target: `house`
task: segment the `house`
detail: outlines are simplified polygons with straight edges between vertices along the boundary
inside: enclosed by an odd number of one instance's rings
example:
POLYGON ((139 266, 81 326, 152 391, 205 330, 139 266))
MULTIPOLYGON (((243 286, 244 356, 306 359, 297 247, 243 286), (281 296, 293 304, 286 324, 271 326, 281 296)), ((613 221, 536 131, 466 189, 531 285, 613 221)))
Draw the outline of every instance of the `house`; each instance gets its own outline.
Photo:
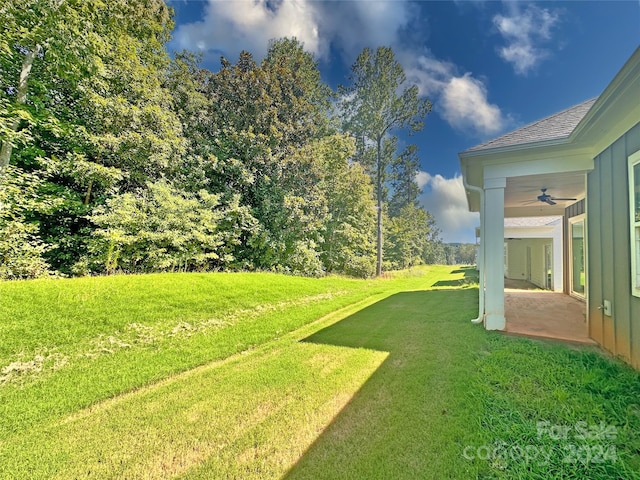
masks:
POLYGON ((589 336, 613 354, 640 368, 640 48, 638 48, 600 96, 469 149, 459 154, 469 209, 480 214, 480 253, 479 266, 484 285, 481 289, 478 321, 490 330, 504 330, 506 325, 504 285, 505 269, 505 239, 509 237, 504 218, 525 217, 560 216, 562 225, 562 292, 584 301, 589 336))
POLYGON ((532 217, 505 217, 504 264, 504 279, 519 280, 524 280, 540 288, 555 291, 562 292, 564 284, 563 277, 563 225, 561 216, 536 216, 532 217))

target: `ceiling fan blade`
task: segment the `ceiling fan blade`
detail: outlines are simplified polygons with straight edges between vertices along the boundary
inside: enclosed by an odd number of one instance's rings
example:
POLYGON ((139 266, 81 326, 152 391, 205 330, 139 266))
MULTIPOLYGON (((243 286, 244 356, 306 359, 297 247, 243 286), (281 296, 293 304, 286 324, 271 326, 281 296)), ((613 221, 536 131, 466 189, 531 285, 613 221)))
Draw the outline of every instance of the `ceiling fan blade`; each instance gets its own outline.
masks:
POLYGON ((550 205, 556 205, 556 204, 551 197, 547 197, 543 200, 542 201, 549 204, 550 205))
POLYGON ((575 201, 578 199, 574 198, 565 198, 555 197, 551 197, 551 200, 566 201, 575 201))

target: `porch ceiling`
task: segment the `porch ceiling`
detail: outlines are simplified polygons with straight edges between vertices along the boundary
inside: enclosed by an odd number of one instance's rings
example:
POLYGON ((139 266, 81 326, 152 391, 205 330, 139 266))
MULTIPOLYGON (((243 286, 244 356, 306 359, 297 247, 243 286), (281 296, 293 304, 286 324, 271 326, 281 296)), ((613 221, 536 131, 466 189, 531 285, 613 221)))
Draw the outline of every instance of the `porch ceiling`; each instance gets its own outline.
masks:
POLYGON ((505 199, 505 217, 545 216, 552 215, 562 215, 565 208, 575 202, 557 200, 555 206, 540 201, 536 198, 541 194, 541 189, 546 188, 549 195, 560 198, 575 198, 579 200, 585 197, 585 173, 548 174, 513 177, 506 178, 505 199))

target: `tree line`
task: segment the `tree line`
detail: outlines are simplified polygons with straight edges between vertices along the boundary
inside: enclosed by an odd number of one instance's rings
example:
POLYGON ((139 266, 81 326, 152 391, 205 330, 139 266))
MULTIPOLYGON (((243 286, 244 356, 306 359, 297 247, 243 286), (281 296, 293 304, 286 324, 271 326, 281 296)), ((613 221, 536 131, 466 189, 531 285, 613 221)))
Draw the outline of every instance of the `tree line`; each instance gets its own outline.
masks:
POLYGON ((235 63, 223 57, 217 73, 202 67, 200 56, 186 50, 171 57, 165 49, 173 27, 172 12, 162 0, 112 0, 108 2, 76 0, 7 0, 0 8, 0 269, 0 278, 14 279, 61 275, 260 269, 311 275, 335 273, 364 277, 437 259, 442 248, 433 216, 418 205, 419 188, 415 181, 420 162, 415 144, 401 149, 396 134, 402 130, 419 131, 432 105, 407 80, 391 48, 364 49, 353 64, 348 84, 334 91, 322 81, 316 60, 296 38, 273 39, 264 60, 257 62, 249 52, 242 52, 235 63))

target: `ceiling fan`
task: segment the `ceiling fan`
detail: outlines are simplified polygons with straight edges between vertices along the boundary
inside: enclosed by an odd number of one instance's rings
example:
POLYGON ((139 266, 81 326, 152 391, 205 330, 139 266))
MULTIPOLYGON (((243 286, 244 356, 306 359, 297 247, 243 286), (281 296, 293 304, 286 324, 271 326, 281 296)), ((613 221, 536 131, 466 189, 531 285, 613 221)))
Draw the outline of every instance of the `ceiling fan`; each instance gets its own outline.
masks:
POLYGON ((556 205, 556 201, 574 201, 577 199, 575 198, 566 198, 554 197, 546 193, 547 189, 548 188, 542 188, 541 190, 542 194, 537 197, 538 200, 544 203, 546 203, 550 205, 556 205))

